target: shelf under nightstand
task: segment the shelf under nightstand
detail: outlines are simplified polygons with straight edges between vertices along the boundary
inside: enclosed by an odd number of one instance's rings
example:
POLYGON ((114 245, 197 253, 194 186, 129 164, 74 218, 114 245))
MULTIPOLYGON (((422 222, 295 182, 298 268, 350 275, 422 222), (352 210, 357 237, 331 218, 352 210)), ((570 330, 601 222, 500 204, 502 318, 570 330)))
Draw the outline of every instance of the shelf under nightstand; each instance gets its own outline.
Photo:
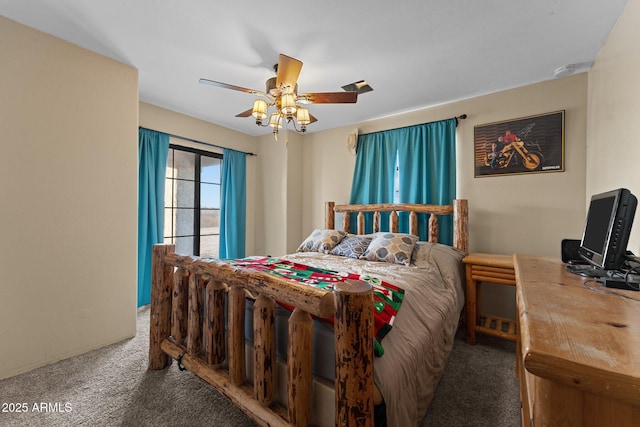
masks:
POLYGON ((481 282, 486 282, 501 285, 515 286, 516 282, 512 256, 478 253, 473 253, 462 259, 466 266, 466 309, 467 323, 466 340, 468 344, 475 344, 477 332, 506 339, 516 342, 517 328, 516 320, 505 318, 479 312, 479 306, 478 289, 481 282))

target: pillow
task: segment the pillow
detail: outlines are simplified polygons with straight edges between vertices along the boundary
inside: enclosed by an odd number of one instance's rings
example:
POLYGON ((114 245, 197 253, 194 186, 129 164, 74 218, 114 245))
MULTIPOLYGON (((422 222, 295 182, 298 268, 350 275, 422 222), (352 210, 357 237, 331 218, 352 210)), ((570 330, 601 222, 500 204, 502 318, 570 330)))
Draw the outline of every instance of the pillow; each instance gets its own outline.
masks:
POLYGON ((343 231, 325 229, 327 230, 319 229, 315 229, 309 236, 308 238, 304 240, 297 250, 299 252, 314 252, 329 253, 347 234, 343 231))
POLYGON ((421 268, 427 268, 431 265, 438 264, 446 264, 442 267, 449 268, 454 265, 456 266, 461 263, 462 258, 467 255, 463 251, 444 244, 427 242, 417 242, 415 245, 411 260, 411 264, 421 268))
POLYGON ((373 261, 381 261, 405 265, 409 265, 411 260, 411 256, 415 245, 418 240, 418 236, 409 234, 399 233, 380 232, 375 234, 373 239, 366 251, 360 258, 373 261))
POLYGON ((467 255, 463 251, 450 246, 438 243, 419 242, 415 245, 411 263, 416 267, 439 272, 443 280, 442 287, 449 289, 454 289, 461 295, 463 295, 463 288, 465 281, 465 277, 464 266, 461 260, 467 255))
POLYGON ((418 241, 415 245, 411 260, 411 264, 421 268, 426 268, 430 266, 431 260, 431 251, 433 247, 436 243, 418 241))
POLYGON ((351 235, 347 235, 331 252, 331 254, 341 256, 358 259, 367 249, 372 240, 372 236, 351 235))

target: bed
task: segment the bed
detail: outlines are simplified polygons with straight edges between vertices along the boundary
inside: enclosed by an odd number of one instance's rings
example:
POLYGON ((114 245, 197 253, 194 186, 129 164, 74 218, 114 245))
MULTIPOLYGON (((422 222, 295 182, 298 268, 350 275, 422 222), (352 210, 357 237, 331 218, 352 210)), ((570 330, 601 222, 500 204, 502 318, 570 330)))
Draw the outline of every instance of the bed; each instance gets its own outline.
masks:
POLYGON ((372 426, 382 420, 390 426, 416 425, 426 412, 449 355, 464 303, 462 258, 468 250, 468 212, 466 200, 456 200, 449 206, 406 204, 347 205, 325 204, 325 228, 316 230, 300 245, 297 252, 276 259, 253 257, 241 260, 218 260, 176 255, 172 245, 155 245, 153 257, 149 370, 165 369, 175 360, 181 370, 188 370, 213 386, 260 425, 323 425, 319 413, 334 413, 331 425, 372 426), (453 215, 454 239, 451 247, 437 243, 438 219, 441 215, 453 215), (427 214, 428 241, 417 241, 420 214, 427 214), (329 379, 334 397, 326 409, 320 392, 329 379), (277 351, 283 340, 279 319, 283 309, 287 311, 285 326, 285 350, 277 351), (398 233, 399 217, 406 215, 410 233, 398 233), (373 233, 365 234, 365 215, 372 215, 373 233), (388 231, 380 232, 382 218, 389 218, 388 231), (336 215, 342 215, 342 230, 335 230, 336 215), (321 349, 330 348, 331 358, 315 354, 321 349), (330 373, 322 373, 329 358, 334 366, 330 373), (284 358, 286 362, 283 375, 277 371, 284 358), (291 279, 290 274, 306 277, 303 281, 291 279), (329 343, 326 337, 327 329, 333 336, 329 343), (352 219, 357 225, 351 234, 352 219), (328 287, 315 284, 331 282, 328 287))

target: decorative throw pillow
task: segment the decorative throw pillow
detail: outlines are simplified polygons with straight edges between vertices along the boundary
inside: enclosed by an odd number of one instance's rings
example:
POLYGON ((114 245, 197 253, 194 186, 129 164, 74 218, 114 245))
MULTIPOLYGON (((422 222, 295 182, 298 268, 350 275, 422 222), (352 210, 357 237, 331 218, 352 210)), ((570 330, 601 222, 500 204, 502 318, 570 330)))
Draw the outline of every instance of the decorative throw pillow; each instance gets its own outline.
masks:
POLYGON ((401 233, 380 232, 375 234, 371 243, 365 252, 360 258, 373 261, 381 261, 405 265, 409 265, 411 261, 411 256, 415 245, 418 240, 418 236, 401 233))
POLYGON ((297 250, 299 252, 314 252, 329 253, 346 235, 345 231, 316 229, 310 234, 308 238, 304 240, 297 250))
POLYGON ((431 257, 431 253, 432 249, 436 243, 426 242, 417 242, 414 247, 411 260, 411 264, 421 268, 428 268, 430 264, 431 257))
POLYGON ((331 254, 341 256, 358 259, 367 249, 372 240, 372 236, 351 235, 347 235, 331 252, 331 254))

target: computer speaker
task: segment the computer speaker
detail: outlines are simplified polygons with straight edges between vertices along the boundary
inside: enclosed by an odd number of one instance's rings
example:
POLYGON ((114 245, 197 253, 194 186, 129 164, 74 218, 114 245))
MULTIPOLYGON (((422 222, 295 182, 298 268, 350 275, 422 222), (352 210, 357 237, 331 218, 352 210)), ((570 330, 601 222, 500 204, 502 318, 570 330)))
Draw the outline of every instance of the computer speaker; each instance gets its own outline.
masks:
POLYGON ((561 255, 563 263, 576 264, 582 264, 586 261, 580 257, 579 253, 579 249, 581 241, 574 239, 563 239, 561 243, 561 255))

